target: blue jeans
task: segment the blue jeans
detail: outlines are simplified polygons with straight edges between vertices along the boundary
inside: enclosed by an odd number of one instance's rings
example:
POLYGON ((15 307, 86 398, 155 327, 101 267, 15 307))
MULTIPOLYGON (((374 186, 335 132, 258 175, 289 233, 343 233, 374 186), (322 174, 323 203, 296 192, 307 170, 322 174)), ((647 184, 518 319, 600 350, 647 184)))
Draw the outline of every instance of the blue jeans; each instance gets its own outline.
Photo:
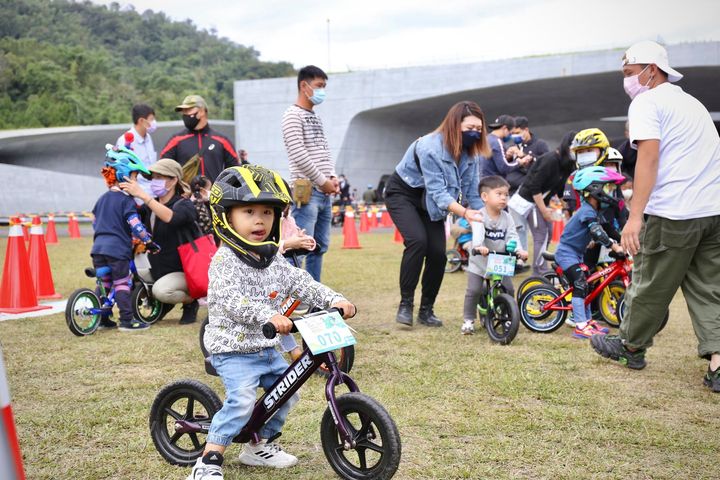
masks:
POLYGON ((292 211, 292 215, 295 220, 298 227, 305 230, 306 234, 313 237, 317 244, 317 248, 306 256, 305 263, 305 268, 315 281, 320 282, 323 254, 328 250, 330 238, 330 231, 332 215, 332 207, 331 196, 325 194, 313 189, 311 198, 309 203, 300 207, 294 207, 292 211))
MULTIPOLYGON (((575 323, 584 323, 592 319, 591 309, 590 305, 585 306, 585 297, 573 292, 571 303, 573 310, 573 319, 575 323)), ((582 255, 572 254, 561 251, 555 253, 555 261, 561 268, 565 272, 569 267, 583 263, 583 259, 582 255)))
MULTIPOLYGON (((249 420, 254 407, 258 387, 268 390, 276 380, 284 373, 288 366, 282 355, 273 348, 267 348, 255 353, 245 354, 234 352, 230 353, 214 354, 210 357, 212 365, 216 370, 225 386, 226 396, 223 406, 213 417, 206 442, 219 445, 228 446, 249 420)), ((296 392, 259 431, 260 437, 266 439, 280 432, 290 410, 300 397, 296 392)))

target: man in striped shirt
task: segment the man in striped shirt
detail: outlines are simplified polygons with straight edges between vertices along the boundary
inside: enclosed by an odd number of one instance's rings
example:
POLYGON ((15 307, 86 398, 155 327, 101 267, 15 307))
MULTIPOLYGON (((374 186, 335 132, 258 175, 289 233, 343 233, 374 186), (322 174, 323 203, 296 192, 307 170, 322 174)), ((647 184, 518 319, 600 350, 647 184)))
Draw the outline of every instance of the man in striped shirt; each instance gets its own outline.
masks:
POLYGON ((295 187, 298 182, 308 181, 312 183, 312 193, 308 203, 295 205, 292 214, 298 226, 315 239, 317 248, 306 256, 305 267, 315 281, 320 281, 323 254, 327 251, 329 245, 332 210, 331 195, 339 192, 339 188, 334 164, 324 132, 322 122, 312 109, 325 99, 325 88, 328 78, 324 71, 310 64, 299 71, 297 82, 298 92, 296 103, 288 108, 284 114, 282 122, 283 139, 288 155, 291 182, 295 187))

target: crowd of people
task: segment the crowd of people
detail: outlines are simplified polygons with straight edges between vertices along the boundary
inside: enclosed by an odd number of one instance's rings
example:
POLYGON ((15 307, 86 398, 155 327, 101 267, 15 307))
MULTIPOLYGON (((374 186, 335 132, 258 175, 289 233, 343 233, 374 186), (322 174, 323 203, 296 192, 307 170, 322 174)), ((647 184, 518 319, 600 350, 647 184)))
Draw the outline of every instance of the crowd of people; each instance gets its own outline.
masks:
MULTIPOLYGON (((542 275, 548 268, 540 254, 547 247, 552 215, 550 200, 564 201, 568 222, 556 252, 556 260, 573 286, 574 336, 588 339, 598 353, 637 370, 645 367, 645 354, 677 289, 682 287, 698 341, 698 354, 710 362, 703 381, 714 391, 720 392, 720 321, 716 312, 720 297, 720 203, 720 139, 707 109, 675 84, 683 75, 671 68, 664 48, 653 42, 640 42, 627 50, 623 59, 624 87, 631 100, 626 138, 613 149, 604 133, 595 127, 566 133, 555 150, 533 134, 527 117, 502 115, 489 122, 479 104, 466 100, 451 106, 438 128, 411 143, 381 192, 391 218, 405 240, 399 277, 400 301, 395 321, 409 327, 413 326, 415 289, 421 284, 417 323, 430 327, 444 326, 433 310, 444 275, 446 242, 444 222, 451 213, 464 223, 467 247, 478 252, 469 270, 462 333, 473 333, 477 298, 481 294, 487 253, 518 242, 518 257, 527 259, 529 232, 533 238, 533 271, 542 275), (583 302, 587 287, 583 264, 595 264, 600 246, 634 255, 633 281, 627 295, 628 311, 616 337, 593 321, 583 302)), ((122 283, 128 280, 133 236, 148 249, 154 280, 153 295, 164 302, 183 305, 182 323, 194 322, 199 300, 190 296, 176 249, 182 240, 213 231, 221 244, 210 265, 208 299, 209 322, 205 345, 226 388, 226 402, 212 420, 204 454, 195 465, 189 479, 221 479, 224 450, 247 421, 257 388, 273 382, 288 366, 275 350, 280 341, 263 338, 260 327, 269 320, 281 334, 289 333, 292 323, 277 311, 284 296, 294 295, 310 305, 342 307, 348 319, 356 310, 348 300, 320 283, 324 255, 329 247, 333 197, 348 204, 354 198, 347 178, 337 174, 321 120, 313 108, 325 101, 328 76, 319 67, 307 66, 298 71, 296 99, 279 120, 288 158, 289 180, 260 166, 247 165, 247 153, 208 125, 208 105, 201 96, 189 95, 178 106, 185 128, 171 137, 157 158, 151 136, 156 127, 155 112, 145 104, 133 107, 132 142, 124 134, 107 153, 103 174, 109 187, 95 207, 94 265, 111 267, 103 281, 117 286, 121 330, 141 330, 147 327, 132 317, 122 283), (304 253, 299 261, 306 271, 292 267, 281 255, 294 248, 304 253), (277 294, 268 298, 260 286, 268 286, 277 294)), ((260 442, 247 443, 239 459, 245 464, 287 467, 298 461, 275 442, 293 401, 266 425, 260 442)), ((370 184, 361 197, 366 204, 378 201, 378 193, 370 184)), ((292 342, 283 350, 296 351, 292 342)))

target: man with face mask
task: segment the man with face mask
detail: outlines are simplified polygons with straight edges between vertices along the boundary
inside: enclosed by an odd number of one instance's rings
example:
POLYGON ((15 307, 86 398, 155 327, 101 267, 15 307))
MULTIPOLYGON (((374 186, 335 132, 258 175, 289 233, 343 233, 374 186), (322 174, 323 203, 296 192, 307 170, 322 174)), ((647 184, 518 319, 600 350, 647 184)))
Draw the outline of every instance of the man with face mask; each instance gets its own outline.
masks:
POLYGON ((622 67, 625 91, 632 100, 629 110, 630 141, 638 150, 633 189, 633 207, 621 238, 622 247, 634 256, 633 280, 627 292, 627 311, 620 328, 620 335, 606 338, 592 337, 591 344, 599 354, 635 369, 644 369, 646 349, 651 346, 670 303, 678 288, 682 288, 698 343, 698 355, 711 361, 702 382, 715 392, 720 392, 720 317, 717 312, 720 300, 720 138, 708 110, 696 99, 674 84, 683 76, 670 66, 665 48, 653 41, 644 41, 631 46, 624 54, 622 67))
POLYGON ((322 122, 313 109, 325 100, 325 89, 328 78, 324 71, 310 64, 299 71, 297 81, 298 93, 295 104, 290 106, 284 113, 282 121, 282 134, 288 157, 290 174, 295 196, 295 204, 292 214, 298 226, 315 239, 317 248, 306 256, 305 267, 315 281, 320 281, 323 254, 328 250, 332 217, 332 194, 340 193, 335 167, 324 131, 322 122), (308 192, 307 198, 298 198, 300 191, 308 192))
POLYGON ((196 95, 188 95, 181 104, 175 107, 175 112, 182 112, 182 118, 185 128, 172 136, 160 153, 160 158, 169 158, 175 160, 182 166, 195 156, 198 156, 199 165, 197 174, 206 176, 213 182, 218 174, 226 168, 239 165, 239 159, 235 148, 230 139, 210 127, 208 121, 208 107, 203 97, 196 95))
MULTIPOLYGON (((132 141, 128 146, 124 133, 116 140, 116 146, 130 148, 142 161, 147 169, 157 161, 157 153, 155 150, 151 134, 155 132, 157 125, 154 109, 146 104, 135 104, 131 110, 133 125, 128 131, 132 136, 132 141)), ((137 181, 146 193, 152 193, 150 189, 150 181, 139 175, 137 181)), ((135 200, 141 205, 140 199, 135 200)))

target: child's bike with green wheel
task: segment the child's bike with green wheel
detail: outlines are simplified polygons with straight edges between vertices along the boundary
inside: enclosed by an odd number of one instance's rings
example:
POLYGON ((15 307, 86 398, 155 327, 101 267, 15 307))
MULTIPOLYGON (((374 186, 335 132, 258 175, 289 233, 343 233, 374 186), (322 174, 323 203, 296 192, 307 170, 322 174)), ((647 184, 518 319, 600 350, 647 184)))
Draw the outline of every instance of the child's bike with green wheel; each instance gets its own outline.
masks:
MULTIPOLYGON (((493 342, 504 345, 510 344, 517 334, 520 323, 520 314, 517 303, 502 282, 504 277, 514 275, 517 252, 512 251, 500 253, 491 252, 488 258, 488 270, 485 276, 485 288, 477 306, 477 311, 481 322, 487 331, 489 337, 493 342)), ((472 255, 481 254, 473 248, 472 255)), ((512 245, 507 246, 513 251, 512 245)))

